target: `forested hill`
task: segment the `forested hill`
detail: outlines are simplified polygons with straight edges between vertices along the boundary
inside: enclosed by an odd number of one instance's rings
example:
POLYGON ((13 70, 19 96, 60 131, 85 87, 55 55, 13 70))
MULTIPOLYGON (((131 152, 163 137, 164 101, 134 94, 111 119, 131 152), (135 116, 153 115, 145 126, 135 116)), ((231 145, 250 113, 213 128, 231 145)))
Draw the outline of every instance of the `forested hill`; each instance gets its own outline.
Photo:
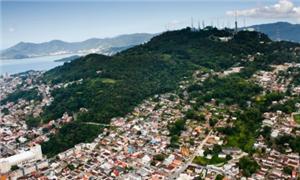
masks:
POLYGON ((193 70, 202 66, 216 70, 226 69, 237 63, 244 57, 252 53, 271 51, 271 47, 259 42, 263 41, 266 43, 271 42, 266 36, 253 32, 241 32, 231 41, 227 43, 223 43, 218 40, 218 37, 231 36, 231 31, 222 31, 215 29, 204 31, 195 32, 188 28, 178 31, 167 32, 152 39, 149 43, 135 47, 111 57, 100 55, 92 54, 51 70, 45 74, 45 80, 55 83, 72 81, 83 79, 82 83, 70 86, 53 92, 55 101, 46 109, 44 117, 48 120, 60 117, 65 112, 75 112, 82 107, 89 109, 88 117, 80 118, 84 121, 88 121, 107 122, 112 117, 124 115, 144 98, 157 93, 161 93, 175 89, 183 76, 188 76, 193 70))
POLYGON ((262 32, 266 34, 273 40, 283 40, 295 42, 300 42, 300 35, 299 37, 300 31, 300 24, 293 24, 286 22, 275 22, 277 23, 263 24, 251 26, 249 27, 252 28, 253 28, 258 31, 262 32))
POLYGON ((231 31, 213 29, 205 31, 199 31, 195 32, 190 30, 190 27, 182 30, 166 32, 154 38, 146 44, 137 46, 111 57, 100 55, 92 54, 72 62, 56 68, 47 72, 45 76, 46 80, 54 82, 66 82, 81 79, 79 78, 106 76, 119 73, 115 71, 123 70, 127 70, 127 68, 134 68, 130 66, 138 61, 141 64, 150 59, 154 62, 158 61, 161 63, 165 63, 176 62, 176 60, 184 61, 184 63, 192 63, 198 65, 203 65, 215 69, 220 69, 229 67, 236 61, 230 56, 237 55, 247 55, 256 52, 262 52, 267 50, 265 45, 259 43, 260 41, 271 42, 269 38, 265 35, 254 32, 249 32, 245 31, 238 33, 234 39, 227 43, 221 43, 216 37, 231 36, 231 31), (219 54, 228 58, 215 59, 219 54), (95 72, 100 70, 104 70, 100 75, 95 72), (115 72, 107 72, 111 70, 115 72), (215 57, 212 60, 211 57, 215 57))
POLYGON ((182 30, 166 32, 154 38, 148 43, 134 47, 110 57, 101 55, 92 54, 78 59, 46 72, 43 80, 54 84, 64 82, 76 81, 80 80, 82 81, 57 90, 53 91, 54 100, 51 105, 47 107, 41 117, 44 122, 61 117, 64 112, 71 114, 78 113, 76 122, 64 128, 56 135, 51 138, 49 142, 43 144, 43 150, 46 154, 51 155, 67 149, 80 142, 90 140, 95 137, 95 133, 87 133, 83 136, 78 134, 86 130, 81 130, 75 131, 76 128, 84 128, 80 123, 84 121, 89 122, 109 123, 112 117, 123 116, 129 112, 144 99, 155 94, 163 93, 174 90, 178 87, 178 83, 185 77, 190 77, 193 71, 202 67, 220 71, 228 68, 234 65, 248 65, 246 60, 249 55, 260 53, 263 57, 261 63, 245 68, 250 73, 271 63, 279 63, 284 59, 291 59, 292 55, 290 49, 299 45, 287 42, 272 42, 266 35, 256 32, 242 31, 235 35, 232 39, 227 42, 221 42, 220 37, 233 37, 232 30, 218 30, 213 28, 209 28, 199 31, 195 31, 187 28, 182 30), (79 108, 87 108, 88 112, 78 114, 79 108))

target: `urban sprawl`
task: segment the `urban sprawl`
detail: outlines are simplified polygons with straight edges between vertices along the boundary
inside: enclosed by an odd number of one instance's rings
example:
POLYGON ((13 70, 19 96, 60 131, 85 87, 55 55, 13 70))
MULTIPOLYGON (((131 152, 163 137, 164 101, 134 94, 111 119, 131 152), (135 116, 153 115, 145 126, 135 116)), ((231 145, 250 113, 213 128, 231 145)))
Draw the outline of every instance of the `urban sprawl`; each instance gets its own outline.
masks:
MULTIPOLYGON (((231 114, 238 110, 235 105, 229 106, 218 103, 213 99, 197 110, 203 120, 199 121, 187 115, 189 111, 195 102, 187 90, 192 84, 201 84, 208 78, 214 76, 224 77, 240 72, 243 67, 237 66, 218 73, 211 70, 199 70, 194 73, 192 78, 186 78, 181 81, 178 91, 154 96, 145 100, 130 113, 123 117, 116 117, 112 119, 110 124, 98 124, 94 122, 89 123, 104 129, 102 133, 91 142, 78 144, 74 147, 58 154, 52 158, 48 158, 42 153, 40 144, 49 140, 49 136, 56 133, 65 124, 72 122, 76 118, 66 112, 62 117, 37 127, 30 127, 26 124, 25 117, 29 115, 36 117, 43 112, 43 107, 50 105, 53 100, 51 93, 54 89, 65 87, 73 83, 80 83, 80 80, 64 84, 48 85, 36 81, 44 73, 32 71, 15 75, 3 75, 0 80, 0 98, 2 99, 18 89, 26 90, 35 89, 41 97, 41 101, 20 99, 16 102, 6 102, 0 106, 1 113, 0 120, 0 172, 3 179, 101 179, 126 179, 131 180, 150 179, 154 180, 173 179, 187 180, 192 179, 215 179, 219 177, 229 179, 246 179, 240 166, 241 160, 249 158, 255 160, 259 167, 248 179, 299 179, 300 167, 300 155, 292 150, 287 142, 283 153, 268 145, 268 140, 261 135, 256 138, 253 144, 254 153, 248 153, 237 147, 228 146, 226 140, 226 133, 220 130, 232 126, 238 118, 231 114), (181 130, 178 136, 170 136, 173 127, 181 130), (186 118, 183 127, 180 119, 186 118), (213 119, 217 119, 216 123, 211 123, 213 119)), ((284 93, 289 90, 291 94, 300 94, 300 86, 290 86, 291 79, 289 75, 292 68, 299 68, 300 64, 286 63, 279 65, 273 65, 270 71, 258 71, 248 80, 263 88, 263 94, 267 91, 284 93)), ((273 140, 282 135, 300 136, 300 116, 298 112, 300 107, 300 101, 294 105, 298 107, 298 111, 287 113, 281 111, 271 112, 264 112, 260 130, 268 129, 273 140)), ((289 95, 278 101, 273 101, 272 104, 282 104, 289 100, 289 95)), ((249 61, 253 60, 255 56, 249 56, 249 61)), ((88 111, 83 108, 79 111, 88 111)))

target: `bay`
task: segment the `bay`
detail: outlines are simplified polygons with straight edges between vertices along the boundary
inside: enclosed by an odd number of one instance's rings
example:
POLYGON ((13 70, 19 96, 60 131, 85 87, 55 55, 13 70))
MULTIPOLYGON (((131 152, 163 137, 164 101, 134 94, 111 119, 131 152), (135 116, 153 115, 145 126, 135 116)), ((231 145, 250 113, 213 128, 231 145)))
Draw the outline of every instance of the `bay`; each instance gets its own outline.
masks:
POLYGON ((75 55, 79 55, 77 54, 67 54, 63 55, 47 56, 22 59, 0 59, 0 75, 7 74, 14 74, 23 72, 31 70, 41 71, 45 71, 64 64, 64 62, 54 62, 54 61, 62 58, 69 57, 75 55))

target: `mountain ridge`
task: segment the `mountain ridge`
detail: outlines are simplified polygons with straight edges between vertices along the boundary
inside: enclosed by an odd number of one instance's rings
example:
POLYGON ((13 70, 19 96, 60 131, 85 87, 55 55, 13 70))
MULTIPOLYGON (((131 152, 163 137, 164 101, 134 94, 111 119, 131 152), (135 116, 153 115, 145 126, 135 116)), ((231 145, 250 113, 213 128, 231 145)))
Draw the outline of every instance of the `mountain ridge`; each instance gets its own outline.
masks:
POLYGON ((1 51, 1 59, 21 59, 33 57, 53 55, 64 54, 72 54, 76 53, 81 54, 98 53, 107 55, 111 55, 122 50, 129 48, 136 45, 144 43, 150 40, 155 34, 143 33, 135 33, 133 34, 128 34, 120 35, 115 37, 107 38, 91 38, 83 41, 75 42, 70 42, 59 40, 52 40, 47 42, 37 43, 25 42, 21 42, 11 47, 1 51))
POLYGON ((266 34, 273 40, 282 40, 294 42, 300 42, 300 35, 299 37, 300 31, 300 24, 293 24, 288 22, 278 21, 280 22, 262 24, 258 25, 249 26, 249 28, 252 28, 256 30, 266 34))
MULTIPOLYGON (((66 54, 80 54, 84 55, 92 53, 95 53, 107 55, 112 55, 116 53, 146 42, 158 34, 140 33, 135 33, 133 34, 127 34, 119 35, 114 37, 102 38, 90 38, 83 41, 75 42, 69 42, 55 39, 47 42, 37 43, 25 42, 21 42, 7 49, 1 51, 1 59, 21 59, 33 57, 53 55, 66 54)), ((293 24, 286 22, 277 22, 275 23, 271 23, 249 26, 248 29, 250 28, 268 35, 272 40, 282 40, 294 42, 300 42, 300 36, 297 35, 300 34, 300 24, 293 24)), ((239 28, 242 30, 243 28, 239 28)))

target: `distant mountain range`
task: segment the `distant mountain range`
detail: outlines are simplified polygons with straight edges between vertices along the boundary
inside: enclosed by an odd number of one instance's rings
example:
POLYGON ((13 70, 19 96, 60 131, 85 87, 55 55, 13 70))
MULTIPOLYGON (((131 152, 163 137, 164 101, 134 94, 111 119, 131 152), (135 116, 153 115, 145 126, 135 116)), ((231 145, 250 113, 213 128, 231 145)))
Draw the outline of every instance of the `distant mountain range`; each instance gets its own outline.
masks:
POLYGON ((53 40, 48 42, 40 43, 35 43, 21 42, 5 50, 1 51, 1 59, 20 59, 33 57, 54 55, 67 54, 84 54, 97 53, 107 55, 111 55, 134 46, 140 44, 144 43, 150 40, 154 35, 145 33, 137 33, 135 34, 121 35, 116 37, 110 38, 106 38, 102 39, 96 38, 89 39, 81 42, 66 42, 59 40, 53 40))
MULTIPOLYGON (((116 53, 132 47, 149 41, 156 34, 139 33, 134 34, 122 35, 111 38, 106 38, 102 39, 96 38, 89 39, 81 42, 66 42, 59 40, 53 40, 48 42, 40 43, 29 43, 21 42, 16 45, 5 50, 1 51, 1 59, 20 59, 33 57, 54 55, 67 54, 80 54, 84 55, 86 54, 95 53, 107 55, 112 55, 116 53)), ((272 40, 283 40, 296 42, 300 42, 300 24, 292 24, 285 22, 279 22, 275 23, 256 25, 248 27, 264 33, 268 35, 272 40)))
POLYGON ((265 24, 250 26, 250 28, 254 28, 255 30, 266 34, 273 40, 283 40, 295 42, 300 42, 300 24, 293 24, 285 22, 279 22, 275 23, 265 24))

